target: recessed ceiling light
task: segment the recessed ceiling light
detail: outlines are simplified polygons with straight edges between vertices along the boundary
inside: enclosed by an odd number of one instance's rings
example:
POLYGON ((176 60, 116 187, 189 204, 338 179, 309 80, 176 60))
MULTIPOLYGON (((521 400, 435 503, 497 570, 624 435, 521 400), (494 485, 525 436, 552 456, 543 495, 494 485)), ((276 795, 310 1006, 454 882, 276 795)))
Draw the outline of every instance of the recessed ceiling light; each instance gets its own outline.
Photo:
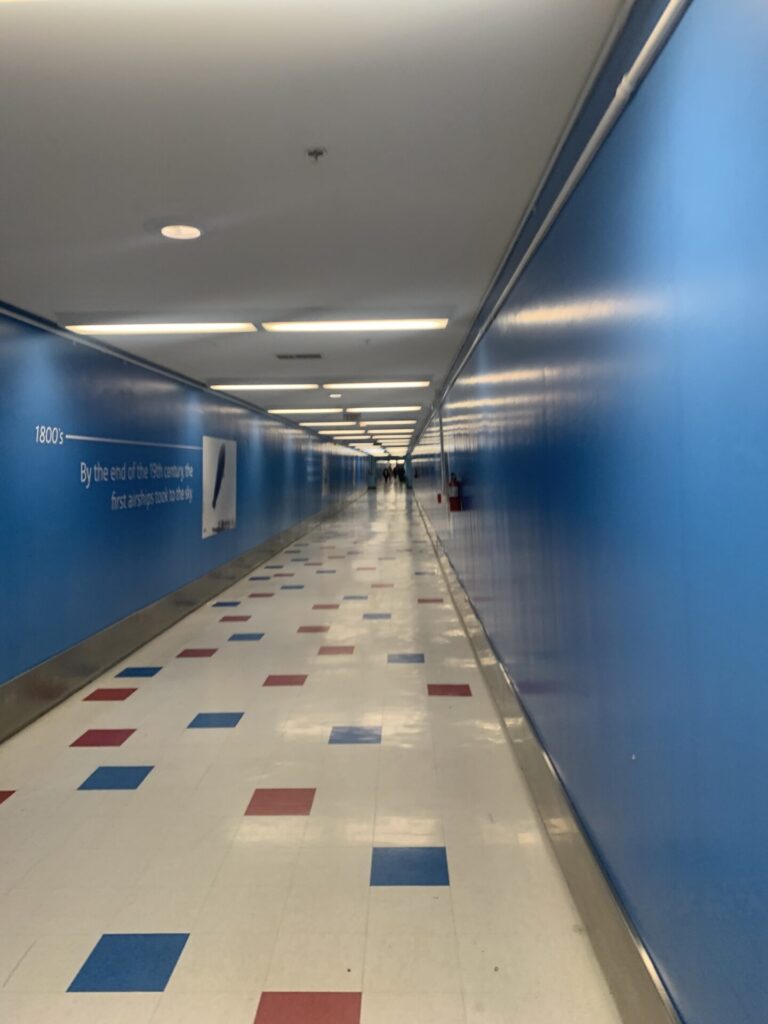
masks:
POLYGON ((405 389, 424 388, 429 387, 431 381, 406 381, 396 382, 388 381, 386 382, 368 382, 364 383, 348 382, 342 383, 324 384, 323 387, 328 390, 337 389, 349 390, 354 389, 405 389))
POLYGON ((256 332, 255 324, 243 322, 219 322, 173 323, 104 323, 67 325, 66 329, 77 334, 106 336, 111 335, 149 335, 256 332))
POLYGON ((338 437, 355 437, 368 438, 368 432, 361 430, 353 430, 345 431, 347 430, 329 429, 328 430, 322 429, 318 431, 321 435, 332 435, 338 437))
POLYGON ((338 428, 349 427, 354 427, 358 426, 358 422, 353 420, 335 421, 300 421, 299 426, 312 428, 313 427, 334 427, 338 428))
POLYGON ((444 329, 448 323, 447 319, 428 318, 349 320, 263 322, 262 327, 271 332, 359 332, 437 330, 444 329))
POLYGON ((404 418, 402 419, 389 419, 360 421, 360 425, 365 427, 372 426, 397 425, 415 424, 417 421, 414 419, 408 419, 404 418))
POLYGON ((316 390, 320 386, 316 384, 284 383, 268 384, 226 383, 222 384, 209 385, 214 390, 266 391, 299 390, 316 390))
POLYGON ((342 397, 340 393, 333 393, 328 396, 332 399, 338 399, 342 397))
POLYGON ((340 410, 336 409, 320 408, 274 408, 266 410, 271 414, 282 415, 330 415, 337 414, 340 410))
POLYGON ((161 227, 160 232, 164 237, 175 240, 194 240, 200 238, 202 234, 202 230, 196 226, 179 224, 172 224, 161 227))
POLYGON ((420 411, 423 406, 417 405, 411 406, 390 406, 362 407, 348 408, 344 411, 348 413, 361 413, 384 412, 399 412, 420 411))

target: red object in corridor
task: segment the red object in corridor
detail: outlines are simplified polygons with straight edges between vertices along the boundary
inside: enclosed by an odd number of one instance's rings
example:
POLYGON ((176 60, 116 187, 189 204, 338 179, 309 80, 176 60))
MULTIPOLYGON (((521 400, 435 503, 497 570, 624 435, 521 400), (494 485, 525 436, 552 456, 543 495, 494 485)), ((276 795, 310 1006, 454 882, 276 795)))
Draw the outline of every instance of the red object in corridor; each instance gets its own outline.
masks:
POLYGON ((460 482, 453 472, 449 478, 448 487, 449 511, 456 512, 461 510, 461 486, 460 482))

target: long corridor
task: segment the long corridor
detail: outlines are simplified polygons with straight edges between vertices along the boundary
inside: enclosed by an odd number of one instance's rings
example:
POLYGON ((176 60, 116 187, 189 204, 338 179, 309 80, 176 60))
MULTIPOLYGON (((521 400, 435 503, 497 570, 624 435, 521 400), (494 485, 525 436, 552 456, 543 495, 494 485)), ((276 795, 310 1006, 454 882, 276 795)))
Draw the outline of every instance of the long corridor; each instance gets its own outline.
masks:
MULTIPOLYGON (((538 820, 410 495, 392 485, 378 494, 365 495, 0 747, 0 1020, 15 1024, 252 1024, 617 1024, 615 1008, 538 820)), ((57 615, 42 603, 39 615, 57 615)))

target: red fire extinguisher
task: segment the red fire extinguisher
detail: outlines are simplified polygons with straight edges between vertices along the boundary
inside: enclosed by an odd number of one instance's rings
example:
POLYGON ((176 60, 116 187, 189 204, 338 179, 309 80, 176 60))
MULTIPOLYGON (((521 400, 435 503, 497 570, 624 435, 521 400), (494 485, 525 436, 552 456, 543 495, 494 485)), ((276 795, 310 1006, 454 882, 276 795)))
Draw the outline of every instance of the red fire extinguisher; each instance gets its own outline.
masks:
POLYGON ((460 482, 456 477, 455 473, 451 473, 448 484, 449 511, 454 512, 461 511, 461 487, 460 482))

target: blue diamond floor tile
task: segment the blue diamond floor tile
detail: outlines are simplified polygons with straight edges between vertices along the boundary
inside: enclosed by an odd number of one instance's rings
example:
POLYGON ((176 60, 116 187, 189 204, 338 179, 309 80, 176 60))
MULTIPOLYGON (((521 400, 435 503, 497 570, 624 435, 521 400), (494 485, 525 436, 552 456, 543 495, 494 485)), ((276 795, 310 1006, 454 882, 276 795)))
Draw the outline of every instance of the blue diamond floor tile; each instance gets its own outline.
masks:
POLYGON ((241 602, 236 600, 230 601, 218 601, 213 604, 213 607, 235 607, 239 606, 241 602))
POLYGON ((374 886, 449 886, 449 876, 445 847, 373 847, 370 884, 374 886))
POLYGON ((77 788, 81 790, 134 790, 138 788, 155 766, 100 766, 77 788))
POLYGON ((395 653, 388 655, 388 663, 393 664, 409 664, 424 663, 425 658, 423 653, 395 653))
POLYGON ((299 585, 294 584, 290 585, 282 585, 281 588, 283 590, 295 590, 304 589, 304 585, 299 585))
POLYGON ((364 613, 362 617, 365 620, 387 620, 391 619, 391 613, 364 613))
POLYGON ((337 570, 327 569, 320 569, 315 571, 318 574, 335 574, 337 570))
POLYGON ((363 600, 368 600, 368 595, 348 595, 344 596, 343 600, 347 601, 358 600, 362 601, 363 600))
POLYGON ((256 576, 253 576, 248 579, 251 581, 267 581, 271 579, 271 576, 267 575, 260 575, 256 576))
POLYGON ((271 564, 269 565, 265 565, 264 568, 269 569, 282 569, 284 566, 281 564, 271 564))
POLYGON ((117 674, 116 678, 146 678, 153 677, 161 671, 161 667, 151 666, 137 666, 135 667, 127 667, 117 674))
POLYGON ((381 739, 382 731, 381 727, 335 726, 333 726, 329 738, 329 744, 381 744, 381 739))
POLYGON ((159 933, 155 934, 103 934, 69 987, 68 992, 163 992, 188 939, 188 933, 168 934, 159 933))
POLYGON ((229 637, 229 641, 257 641, 262 639, 264 635, 263 633, 255 632, 250 632, 248 633, 234 633, 229 637))
POLYGON ((239 722, 243 716, 243 712, 220 712, 218 713, 198 713, 186 728, 190 729, 221 728, 234 728, 239 722))

